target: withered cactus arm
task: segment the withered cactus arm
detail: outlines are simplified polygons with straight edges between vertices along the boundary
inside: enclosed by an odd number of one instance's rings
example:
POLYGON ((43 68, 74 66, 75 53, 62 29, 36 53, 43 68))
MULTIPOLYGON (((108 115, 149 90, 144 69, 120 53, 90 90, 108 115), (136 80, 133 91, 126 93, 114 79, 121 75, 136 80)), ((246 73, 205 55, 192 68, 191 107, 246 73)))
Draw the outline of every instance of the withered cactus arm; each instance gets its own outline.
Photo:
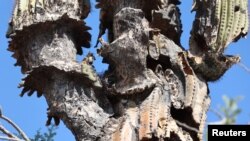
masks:
POLYGON ((20 85, 23 89, 21 96, 26 93, 30 96, 36 91, 38 96, 44 96, 48 104, 48 119, 47 124, 50 124, 52 117, 58 125, 60 118, 75 136, 76 140, 95 140, 105 134, 104 128, 109 121, 112 113, 112 109, 105 95, 101 95, 102 86, 98 77, 95 73, 90 62, 81 64, 76 61, 76 54, 82 54, 82 47, 90 47, 90 43, 91 35, 87 32, 90 28, 81 20, 88 15, 90 8, 90 2, 85 0, 70 0, 72 1, 59 0, 55 1, 51 0, 35 0, 37 2, 25 0, 18 0, 11 20, 8 35, 10 39, 9 50, 13 52, 13 57, 17 59, 16 65, 21 66, 23 74, 27 74, 20 85))

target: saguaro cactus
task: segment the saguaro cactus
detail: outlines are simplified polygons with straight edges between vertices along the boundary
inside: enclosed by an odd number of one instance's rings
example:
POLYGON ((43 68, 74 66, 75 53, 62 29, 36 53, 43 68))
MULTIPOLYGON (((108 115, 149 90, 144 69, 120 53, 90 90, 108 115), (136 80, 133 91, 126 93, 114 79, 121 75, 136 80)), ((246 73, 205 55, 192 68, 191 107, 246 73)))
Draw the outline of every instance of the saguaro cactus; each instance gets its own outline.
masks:
POLYGON ((100 9, 100 32, 98 41, 101 45, 97 52, 103 57, 103 62, 109 64, 108 70, 100 78, 96 73, 93 65, 94 57, 91 53, 79 64, 76 60, 76 54, 82 54, 82 47, 90 47, 90 40, 91 36, 87 31, 91 29, 81 20, 87 17, 90 10, 90 0, 17 0, 7 35, 10 39, 9 50, 13 52, 13 57, 17 59, 16 65, 22 66, 22 73, 27 74, 20 85, 23 89, 21 96, 27 93, 30 97, 35 91, 39 96, 44 96, 48 104, 48 125, 53 118, 57 125, 61 119, 72 132, 78 141, 93 140, 111 141, 170 140, 195 141, 201 140, 207 112, 210 104, 210 97, 207 82, 217 80, 235 63, 239 62, 239 57, 224 55, 224 50, 230 42, 236 41, 241 37, 246 35, 248 30, 247 5, 247 0, 227 0, 194 0, 193 11, 196 11, 196 17, 194 21, 190 39, 190 50, 185 50, 181 47, 180 40, 182 27, 179 8, 180 0, 97 0, 96 7, 100 9), (105 41, 100 37, 108 30, 109 41, 105 41))

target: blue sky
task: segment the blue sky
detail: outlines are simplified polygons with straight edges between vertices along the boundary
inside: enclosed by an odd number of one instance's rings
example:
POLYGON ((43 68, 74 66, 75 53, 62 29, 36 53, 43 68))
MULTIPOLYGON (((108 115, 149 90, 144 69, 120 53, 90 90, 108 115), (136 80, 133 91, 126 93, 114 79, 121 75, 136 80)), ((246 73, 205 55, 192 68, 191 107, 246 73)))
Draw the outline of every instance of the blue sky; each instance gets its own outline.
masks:
MULTIPOLYGON (((47 104, 43 97, 37 98, 35 95, 31 97, 24 96, 23 98, 19 97, 21 90, 17 88, 18 84, 23 76, 20 71, 20 67, 14 67, 15 61, 11 56, 11 52, 7 51, 8 44, 5 35, 7 28, 8 22, 10 18, 13 4, 13 0, 2 0, 0 6, 0 63, 0 104, 3 109, 3 113, 14 121, 32 138, 38 129, 45 131, 46 113, 47 104)), ((237 123, 244 124, 250 121, 250 95, 249 97, 250 89, 250 73, 246 71, 237 65, 235 65, 219 80, 209 84, 212 101, 211 107, 218 110, 218 105, 223 105, 221 98, 222 95, 227 95, 231 97, 235 97, 238 95, 245 97, 239 104, 243 111, 238 118, 237 123)), ((192 26, 192 22, 194 18, 194 13, 190 13, 192 2, 191 0, 184 0, 180 6, 182 14, 183 33, 181 40, 182 44, 186 49, 188 46, 188 42, 190 30, 192 26)), ((242 60, 241 60, 245 65, 250 67, 250 38, 242 39, 236 44, 233 42, 227 50, 227 54, 237 54, 241 56, 242 60)), ((87 20, 87 24, 92 28, 91 32, 92 36, 92 46, 90 50, 96 54, 95 49, 93 49, 97 38, 99 22, 98 10, 92 8, 91 12, 87 20)), ((57 141, 62 140, 73 141, 74 137, 61 121, 55 140, 57 141)), ((107 65, 101 63, 100 57, 94 64, 99 72, 106 69, 107 65)), ((208 121, 213 121, 218 120, 212 113, 208 113, 208 121)), ((78 56, 78 60, 82 60, 83 56, 78 56)), ((84 55, 86 55, 89 50, 85 49, 84 55)), ((92 5, 94 5, 94 1, 92 0, 92 5)))

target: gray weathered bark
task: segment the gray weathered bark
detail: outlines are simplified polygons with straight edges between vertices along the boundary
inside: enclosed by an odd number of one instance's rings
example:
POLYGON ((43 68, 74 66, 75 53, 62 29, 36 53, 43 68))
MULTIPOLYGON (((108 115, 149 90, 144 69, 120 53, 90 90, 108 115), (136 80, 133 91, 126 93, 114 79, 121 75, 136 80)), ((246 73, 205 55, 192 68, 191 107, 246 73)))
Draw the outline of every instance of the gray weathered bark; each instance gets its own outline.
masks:
MULTIPOLYGON (((7 36, 11 38, 9 49, 17 60, 17 65, 21 66, 25 77, 20 85, 23 89, 21 96, 26 93, 30 96, 36 91, 38 96, 44 96, 48 104, 48 125, 53 118, 57 125, 61 119, 72 132, 77 140, 81 141, 90 140, 104 140, 124 141, 147 140, 175 140, 190 141, 202 140, 202 134, 210 101, 207 81, 218 79, 234 63, 238 61, 237 57, 222 56, 223 49, 213 50, 214 45, 210 47, 209 40, 203 41, 205 37, 212 39, 212 35, 207 37, 209 24, 217 30, 216 23, 198 21, 204 18, 210 21, 213 16, 204 14, 208 11, 215 11, 215 4, 210 0, 206 3, 196 0, 194 7, 197 13, 190 41, 190 52, 183 49, 180 44, 180 37, 182 30, 178 5, 181 3, 177 0, 98 0, 96 7, 101 9, 99 38, 108 30, 109 44, 100 39, 102 46, 98 51, 103 58, 103 62, 109 64, 108 69, 101 78, 96 73, 92 65, 93 57, 90 53, 80 64, 76 60, 76 54, 82 54, 81 46, 88 47, 91 35, 87 32, 90 28, 81 20, 87 17, 90 7, 90 0, 73 0, 69 1, 61 0, 39 0, 34 3, 29 3, 25 0, 21 0, 16 6, 7 36), (217 67, 209 68, 209 59, 213 60, 211 64, 217 67), (208 49, 204 50, 202 45, 205 45, 208 49)), ((218 35, 218 31, 215 31, 214 35, 218 35)))

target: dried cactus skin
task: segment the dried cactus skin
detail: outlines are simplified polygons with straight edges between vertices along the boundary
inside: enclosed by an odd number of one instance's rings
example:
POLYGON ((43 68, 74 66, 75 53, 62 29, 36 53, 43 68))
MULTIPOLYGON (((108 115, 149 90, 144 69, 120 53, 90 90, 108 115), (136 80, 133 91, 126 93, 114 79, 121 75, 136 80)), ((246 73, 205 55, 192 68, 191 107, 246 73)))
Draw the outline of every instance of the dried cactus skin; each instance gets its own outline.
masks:
POLYGON ((44 65, 49 60, 56 56, 54 51, 52 50, 51 54, 46 53, 41 55, 42 51, 46 50, 50 45, 49 43, 45 48, 43 45, 39 46, 40 43, 44 42, 49 41, 54 44, 60 44, 57 40, 52 40, 53 37, 56 37, 60 34, 65 34, 66 38, 72 38, 74 41, 66 43, 70 46, 74 44, 74 48, 67 48, 60 45, 61 47, 58 52, 58 54, 62 60, 66 60, 75 61, 77 56, 70 53, 75 52, 78 54, 82 54, 82 47, 90 48, 90 44, 91 36, 88 31, 92 28, 89 28, 82 19, 87 16, 91 5, 88 5, 88 1, 81 1, 75 0, 71 1, 57 0, 59 1, 49 0, 17 0, 13 12, 13 14, 10 21, 8 30, 6 35, 10 40, 9 46, 8 50, 14 53, 13 57, 17 59, 16 66, 21 66, 23 74, 40 65, 44 65), (35 50, 36 55, 28 55, 29 51, 32 51, 35 50), (67 51, 66 53, 60 52, 64 50, 67 51), (28 63, 27 64, 27 60, 33 60, 28 63), (67 31, 67 34, 63 33, 67 31), (43 58, 50 57, 47 59, 43 58))

